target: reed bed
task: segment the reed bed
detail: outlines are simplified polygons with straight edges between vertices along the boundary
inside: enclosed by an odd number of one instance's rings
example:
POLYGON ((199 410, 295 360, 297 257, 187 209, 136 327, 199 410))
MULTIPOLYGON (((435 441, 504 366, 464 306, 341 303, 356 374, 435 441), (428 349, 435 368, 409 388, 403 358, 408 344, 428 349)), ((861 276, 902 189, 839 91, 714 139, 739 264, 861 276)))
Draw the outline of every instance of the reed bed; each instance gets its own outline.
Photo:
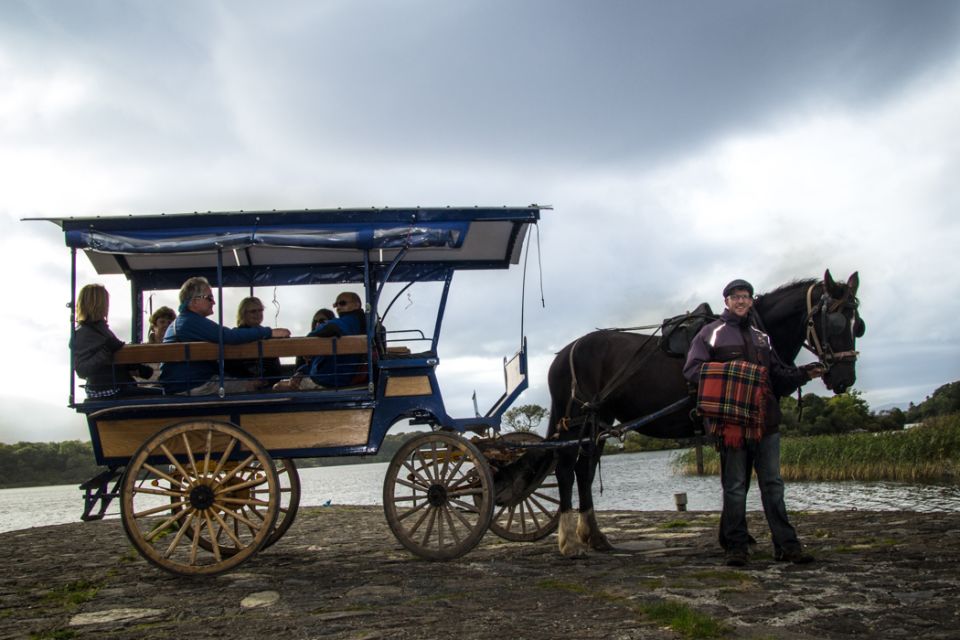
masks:
MULTIPOLYGON (((908 430, 873 433, 863 433, 787 438, 781 439, 781 472, 784 480, 801 481, 854 481, 960 482, 960 414, 927 419, 923 425, 908 430)), ((694 450, 687 450, 674 459, 674 465, 682 473, 689 475, 697 474, 694 450)), ((719 456, 713 449, 704 448, 704 469, 707 474, 719 474, 719 456)))

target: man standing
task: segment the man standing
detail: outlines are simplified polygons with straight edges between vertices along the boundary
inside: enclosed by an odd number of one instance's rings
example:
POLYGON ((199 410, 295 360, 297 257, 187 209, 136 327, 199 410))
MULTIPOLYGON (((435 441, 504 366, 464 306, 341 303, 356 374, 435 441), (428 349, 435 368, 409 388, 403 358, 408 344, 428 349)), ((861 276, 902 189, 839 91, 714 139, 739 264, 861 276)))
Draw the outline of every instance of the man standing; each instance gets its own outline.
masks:
MULTIPOLYGON (((217 343, 222 329, 224 344, 242 344, 270 338, 286 338, 290 336, 289 329, 263 327, 223 328, 208 318, 213 312, 215 301, 209 282, 204 277, 191 277, 182 285, 179 295, 180 303, 179 314, 175 321, 168 329, 163 339, 163 343, 200 341, 217 343)), ((168 394, 185 393, 192 395, 205 395, 215 393, 219 390, 219 364, 214 361, 193 361, 189 362, 166 362, 162 364, 159 380, 168 394)), ((228 392, 250 392, 263 384, 258 380, 238 380, 230 378, 224 380, 224 389, 228 392)))
POLYGON ((751 323, 754 290, 749 282, 739 279, 729 283, 723 290, 725 309, 719 319, 705 326, 694 338, 682 372, 690 382, 699 385, 705 364, 738 362, 758 365, 748 370, 757 374, 759 401, 753 416, 758 419, 756 431, 719 420, 712 431, 719 439, 723 501, 719 538, 728 566, 742 566, 747 563, 749 537, 746 520, 746 499, 753 468, 756 470, 765 515, 773 538, 775 559, 799 564, 811 562, 815 559, 804 551, 788 518, 784 501, 784 485, 780 473, 779 398, 794 391, 807 381, 823 373, 820 363, 800 368, 784 364, 773 350, 768 335, 751 323))

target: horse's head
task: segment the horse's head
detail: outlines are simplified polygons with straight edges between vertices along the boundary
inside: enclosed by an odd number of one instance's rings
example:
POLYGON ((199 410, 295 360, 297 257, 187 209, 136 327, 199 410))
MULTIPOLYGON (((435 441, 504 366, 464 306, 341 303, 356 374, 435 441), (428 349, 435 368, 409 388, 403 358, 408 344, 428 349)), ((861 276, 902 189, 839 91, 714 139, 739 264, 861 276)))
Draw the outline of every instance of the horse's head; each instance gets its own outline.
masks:
POLYGON ((807 346, 827 368, 823 376, 823 383, 836 394, 842 393, 854 384, 856 377, 855 367, 858 354, 856 350, 856 339, 865 333, 865 324, 858 311, 859 303, 856 294, 859 284, 858 272, 853 273, 846 283, 836 283, 827 269, 821 287, 812 286, 807 295, 807 346), (821 292, 819 299, 815 299, 814 290, 821 292))

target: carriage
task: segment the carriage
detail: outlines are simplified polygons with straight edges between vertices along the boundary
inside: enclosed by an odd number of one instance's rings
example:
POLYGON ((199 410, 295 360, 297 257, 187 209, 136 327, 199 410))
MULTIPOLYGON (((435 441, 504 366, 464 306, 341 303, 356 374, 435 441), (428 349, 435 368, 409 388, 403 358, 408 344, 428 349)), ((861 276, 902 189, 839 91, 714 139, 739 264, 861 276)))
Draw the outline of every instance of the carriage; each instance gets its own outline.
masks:
POLYGON ((122 523, 131 543, 146 560, 167 571, 185 575, 215 574, 232 569, 281 538, 295 520, 301 495, 297 458, 376 455, 392 426, 407 423, 431 428, 406 440, 389 464, 383 486, 383 506, 387 522, 401 544, 419 557, 443 561, 468 553, 489 529, 507 540, 537 540, 557 527, 558 507, 549 454, 519 467, 516 463, 539 438, 533 434, 500 432, 503 414, 528 386, 526 343, 521 331, 519 349, 503 362, 505 391, 488 411, 463 418, 448 415, 437 380, 439 337, 454 274, 461 270, 503 270, 520 263, 525 242, 547 207, 524 207, 301 210, 47 219, 62 228, 71 258, 71 302, 77 298, 77 252, 84 252, 98 274, 126 276, 131 292, 131 338, 114 357, 115 364, 217 362, 219 389, 211 395, 148 394, 148 384, 120 397, 81 399, 71 366, 70 406, 86 416, 97 463, 107 470, 84 483, 84 520, 103 518, 112 500, 119 498, 122 523), (303 285, 361 286, 366 320, 365 335, 274 339, 242 344, 202 342, 143 343, 145 304, 152 292, 176 290, 192 276, 205 276, 211 285, 224 326, 224 290, 282 289, 303 285), (292 358, 332 358, 340 382, 311 390, 260 390, 230 393, 225 390, 226 367, 234 360, 259 362, 278 357, 287 369, 292 358), (390 310, 419 286, 428 288, 436 303, 421 327, 392 324, 390 310))

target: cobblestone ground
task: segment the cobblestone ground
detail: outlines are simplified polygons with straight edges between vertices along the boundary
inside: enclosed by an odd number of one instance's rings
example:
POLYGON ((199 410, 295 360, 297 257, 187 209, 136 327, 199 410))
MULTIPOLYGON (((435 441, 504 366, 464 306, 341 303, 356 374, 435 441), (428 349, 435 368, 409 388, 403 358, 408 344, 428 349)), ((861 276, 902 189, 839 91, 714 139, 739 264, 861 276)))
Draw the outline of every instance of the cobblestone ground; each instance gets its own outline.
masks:
POLYGON ((0 534, 5 556, 0 584, 0 638, 277 638, 418 638, 497 639, 721 637, 779 639, 848 638, 960 638, 960 513, 832 512, 793 514, 794 523, 818 561, 799 566, 773 562, 761 513, 750 513, 751 529, 759 540, 747 568, 733 570, 723 565, 715 544, 716 512, 601 512, 598 519, 618 550, 572 561, 557 554, 555 535, 534 543, 507 543, 488 532, 481 544, 463 558, 441 564, 414 558, 395 541, 378 507, 332 507, 303 509, 284 538, 229 573, 209 578, 179 578, 151 566, 132 549, 118 520, 47 527, 0 534))

